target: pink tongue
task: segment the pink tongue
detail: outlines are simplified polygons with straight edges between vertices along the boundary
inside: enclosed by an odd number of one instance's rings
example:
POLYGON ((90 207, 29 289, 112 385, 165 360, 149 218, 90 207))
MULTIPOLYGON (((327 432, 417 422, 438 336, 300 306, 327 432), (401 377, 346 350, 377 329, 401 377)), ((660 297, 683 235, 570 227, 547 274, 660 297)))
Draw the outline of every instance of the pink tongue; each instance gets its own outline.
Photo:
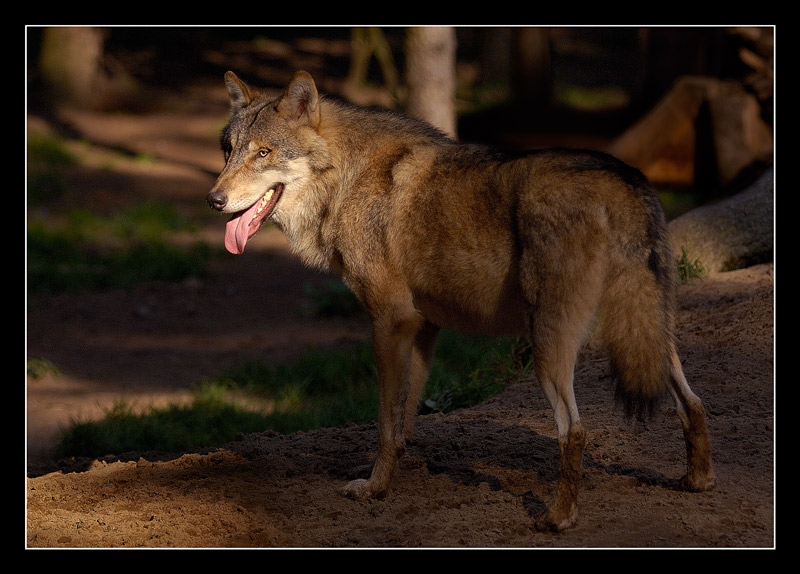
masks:
POLYGON ((257 209, 260 202, 256 202, 255 204, 245 211, 235 215, 227 222, 224 243, 227 250, 234 254, 242 254, 250 235, 250 224, 254 217, 257 209))

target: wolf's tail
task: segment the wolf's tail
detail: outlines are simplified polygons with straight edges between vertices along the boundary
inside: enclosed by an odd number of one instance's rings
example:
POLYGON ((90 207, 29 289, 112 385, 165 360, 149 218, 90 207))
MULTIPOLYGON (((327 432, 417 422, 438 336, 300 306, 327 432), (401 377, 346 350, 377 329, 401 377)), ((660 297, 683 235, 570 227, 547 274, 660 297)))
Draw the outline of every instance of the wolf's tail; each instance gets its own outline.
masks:
POLYGON ((637 248, 639 257, 626 258, 623 269, 617 269, 610 279, 605 292, 600 324, 603 339, 608 348, 612 373, 616 381, 615 396, 623 404, 628 415, 642 416, 650 414, 669 388, 675 346, 673 333, 675 264, 666 236, 666 230, 659 207, 649 228, 647 249, 637 248))

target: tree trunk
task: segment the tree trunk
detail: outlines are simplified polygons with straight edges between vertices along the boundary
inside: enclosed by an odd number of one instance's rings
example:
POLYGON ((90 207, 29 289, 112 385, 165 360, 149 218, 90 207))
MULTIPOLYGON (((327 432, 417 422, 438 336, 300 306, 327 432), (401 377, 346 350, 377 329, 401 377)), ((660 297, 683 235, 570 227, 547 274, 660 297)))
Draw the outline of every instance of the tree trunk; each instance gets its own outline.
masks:
POLYGON ((105 53, 105 41, 106 31, 100 28, 82 27, 54 27, 43 30, 41 51, 38 63, 38 70, 46 87, 56 100, 84 108, 109 109, 122 104, 136 95, 137 85, 132 76, 116 61, 105 53))
POLYGON ((79 27, 56 27, 44 29, 39 64, 39 71, 44 81, 56 96, 72 103, 85 105, 93 100, 93 94, 96 89, 101 72, 104 41, 103 31, 97 28, 79 27))
POLYGON ((538 113, 550 108, 552 80, 551 75, 550 30, 546 28, 524 27, 514 29, 514 34, 515 92, 516 100, 538 113))
POLYGON ((422 27, 408 29, 406 41, 406 78, 408 89, 405 111, 411 115, 425 120, 455 139, 457 135, 455 103, 455 70, 456 40, 455 29, 447 27, 422 27))

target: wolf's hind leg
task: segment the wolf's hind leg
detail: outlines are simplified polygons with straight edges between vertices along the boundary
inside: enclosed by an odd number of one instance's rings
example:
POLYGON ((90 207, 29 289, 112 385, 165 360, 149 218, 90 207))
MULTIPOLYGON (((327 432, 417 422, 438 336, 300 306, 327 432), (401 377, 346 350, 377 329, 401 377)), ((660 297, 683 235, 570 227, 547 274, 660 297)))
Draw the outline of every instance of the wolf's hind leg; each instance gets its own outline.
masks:
POLYGON ((586 437, 579 415, 573 389, 573 373, 576 353, 574 346, 550 343, 538 344, 533 340, 534 354, 534 368, 543 391, 553 409, 558 432, 558 439, 560 452, 559 481, 555 500, 544 515, 537 520, 536 529, 561 531, 574 525, 577 518, 577 500, 582 478, 582 460, 586 437))
POLYGON ((601 256, 603 245, 602 236, 590 233, 591 229, 579 229, 567 238, 562 234, 550 235, 551 240, 546 246, 531 242, 532 248, 523 253, 520 278, 523 294, 528 302, 527 316, 533 354, 533 367, 542 388, 553 410, 557 427, 560 452, 560 475, 556 498, 547 511, 535 524, 538 529, 559 531, 572 526, 577 518, 577 500, 582 480, 583 458, 586 434, 580 419, 573 387, 574 368, 580 348, 596 315, 604 282, 605 259, 601 256))
POLYGON ((583 465, 582 460, 585 445, 586 435, 579 415, 573 387, 574 369, 579 349, 592 318, 598 291, 590 280, 575 286, 570 293, 558 290, 540 291, 535 305, 529 313, 533 366, 541 387, 553 410, 557 427, 560 452, 560 474, 556 498, 545 514, 536 523, 537 529, 560 531, 573 525, 577 518, 577 500, 582 478, 583 465))
POLYGON ((675 401, 677 412, 682 424, 687 454, 687 473, 681 480, 681 488, 691 491, 704 491, 713 489, 715 485, 715 477, 712 466, 710 440, 707 428, 704 408, 701 401, 691 390, 683 372, 678 355, 673 347, 671 354, 671 380, 670 391, 675 401))

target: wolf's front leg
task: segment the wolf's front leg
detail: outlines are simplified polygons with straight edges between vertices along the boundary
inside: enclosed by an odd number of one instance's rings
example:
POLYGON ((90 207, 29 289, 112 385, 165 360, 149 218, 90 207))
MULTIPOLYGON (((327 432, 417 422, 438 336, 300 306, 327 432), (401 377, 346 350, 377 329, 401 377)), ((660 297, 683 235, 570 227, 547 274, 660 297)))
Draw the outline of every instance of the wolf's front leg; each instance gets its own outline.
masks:
POLYGON ((358 479, 347 484, 344 489, 345 494, 356 499, 364 499, 384 496, 389 489, 399 457, 405 453, 405 432, 406 410, 409 394, 409 379, 412 361, 412 349, 415 337, 422 326, 422 320, 413 308, 409 307, 393 308, 390 312, 375 318, 373 324, 373 345, 379 380, 378 453, 369 479, 358 479))

